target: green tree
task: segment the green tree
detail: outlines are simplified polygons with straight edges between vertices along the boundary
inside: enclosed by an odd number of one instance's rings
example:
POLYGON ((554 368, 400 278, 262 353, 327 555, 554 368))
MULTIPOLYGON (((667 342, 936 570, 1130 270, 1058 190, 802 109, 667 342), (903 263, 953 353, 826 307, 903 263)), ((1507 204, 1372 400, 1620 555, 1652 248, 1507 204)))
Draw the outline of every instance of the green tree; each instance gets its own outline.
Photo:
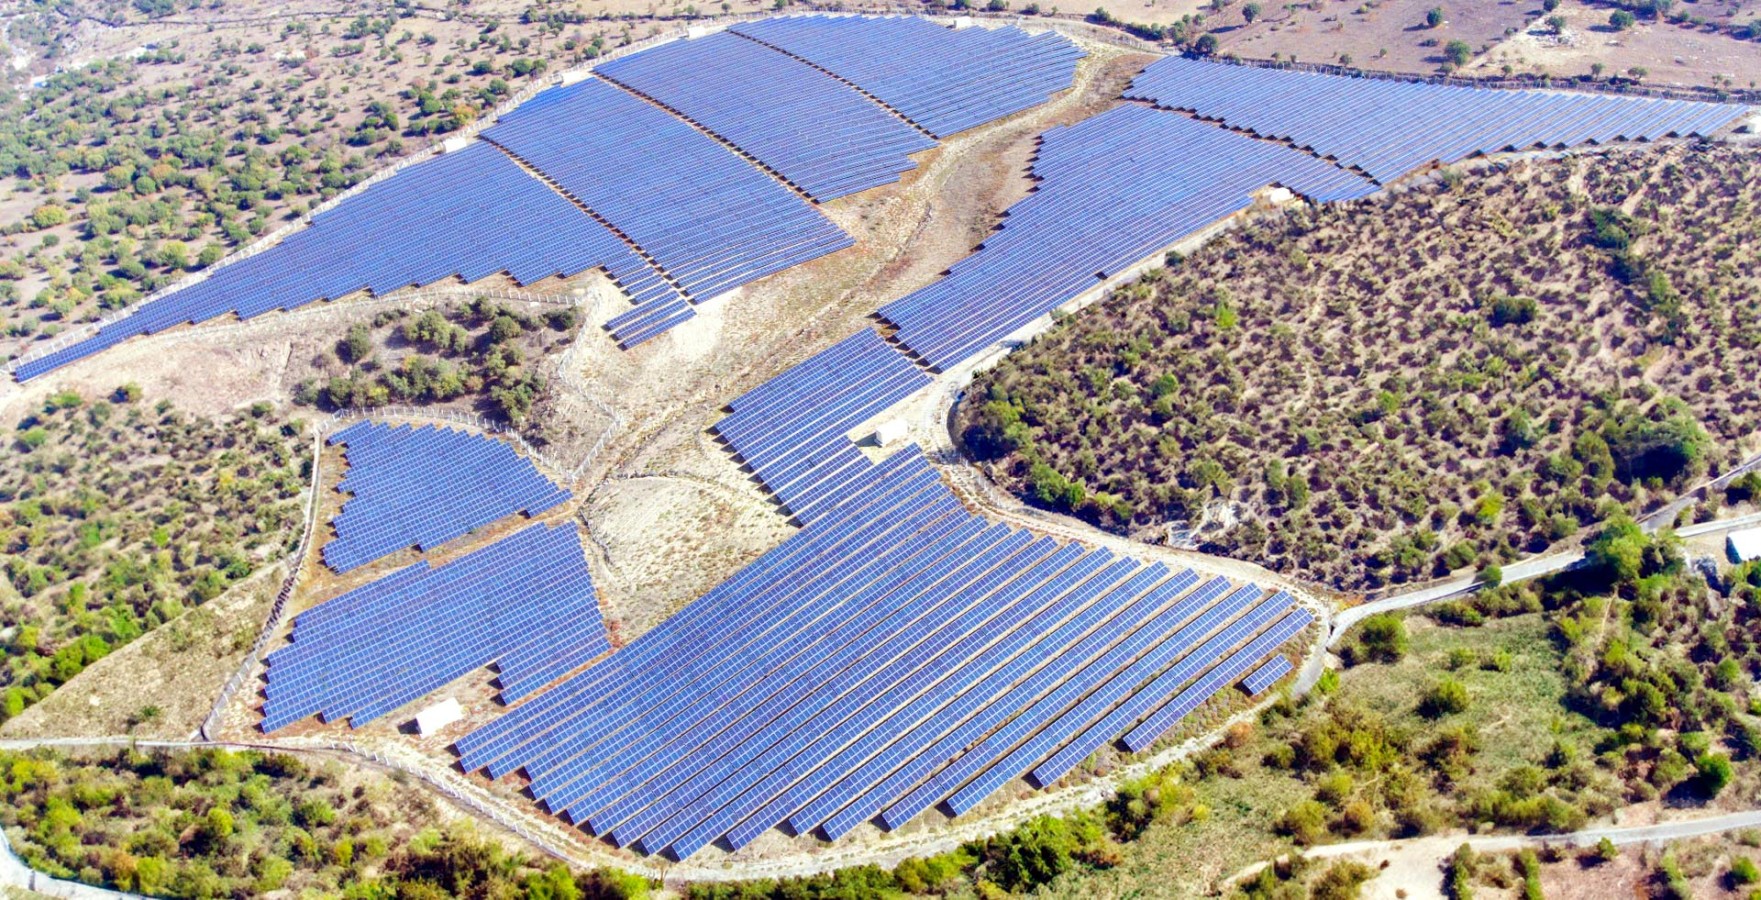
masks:
POLYGON ((338 354, 345 361, 351 363, 359 363, 365 360, 372 352, 374 346, 369 325, 358 322, 350 326, 343 341, 338 345, 338 354))
POLYGON ((1465 65, 1473 57, 1473 51, 1470 45, 1459 39, 1454 39, 1445 44, 1444 53, 1449 62, 1454 66, 1458 68, 1465 65))
POLYGON ((1250 24, 1260 17, 1262 10, 1261 5, 1257 2, 1249 2, 1242 7, 1242 15, 1246 23, 1250 24))
POLYGON ((1441 27, 1445 22, 1445 11, 1441 6, 1430 8, 1427 12, 1425 18, 1425 23, 1427 28, 1434 29, 1441 27))
POLYGON ((1623 31, 1632 27, 1635 23, 1635 18, 1631 12, 1623 9, 1613 11, 1609 18, 1609 23, 1616 31, 1623 31))
POLYGON ((1391 613, 1382 613, 1366 618, 1362 624, 1361 644, 1367 657, 1377 662, 1390 663, 1396 662, 1403 658, 1408 648, 1408 637, 1404 618, 1391 613))
POLYGON ((1704 753, 1699 756, 1695 764, 1698 776, 1699 789, 1709 797, 1717 797, 1731 781, 1733 777, 1733 768, 1729 757, 1721 753, 1704 753))

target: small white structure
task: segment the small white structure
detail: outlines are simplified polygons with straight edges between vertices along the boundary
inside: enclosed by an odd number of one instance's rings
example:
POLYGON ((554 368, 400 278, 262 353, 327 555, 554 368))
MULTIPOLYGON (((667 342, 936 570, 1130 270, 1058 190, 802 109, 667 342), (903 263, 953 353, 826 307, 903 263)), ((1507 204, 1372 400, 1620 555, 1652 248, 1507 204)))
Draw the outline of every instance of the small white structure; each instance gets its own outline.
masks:
POLYGON ((907 435, 908 429, 907 422, 903 419, 892 419, 881 423, 875 430, 874 439, 877 445, 884 448, 901 440, 907 435))
POLYGON ((1744 562, 1761 557, 1761 528, 1750 528, 1732 532, 1728 537, 1728 550, 1734 562, 1744 562))
POLYGON ((448 153, 452 153, 462 149, 470 143, 470 139, 463 137, 446 138, 441 145, 441 151, 443 154, 448 153))
POLYGON ((703 24, 689 25, 686 30, 686 36, 688 40, 692 40, 701 38, 720 30, 719 26, 703 24))
POLYGON ((972 16, 960 16, 954 18, 952 27, 957 30, 973 27, 976 24, 972 16))
POLYGON ((418 733, 424 737, 431 736, 446 726, 461 720, 463 716, 463 710, 456 698, 449 697, 420 711, 415 718, 418 733))
POLYGON ((578 67, 563 72, 556 81, 560 85, 568 85, 577 83, 585 80, 592 75, 592 69, 584 67, 578 67))

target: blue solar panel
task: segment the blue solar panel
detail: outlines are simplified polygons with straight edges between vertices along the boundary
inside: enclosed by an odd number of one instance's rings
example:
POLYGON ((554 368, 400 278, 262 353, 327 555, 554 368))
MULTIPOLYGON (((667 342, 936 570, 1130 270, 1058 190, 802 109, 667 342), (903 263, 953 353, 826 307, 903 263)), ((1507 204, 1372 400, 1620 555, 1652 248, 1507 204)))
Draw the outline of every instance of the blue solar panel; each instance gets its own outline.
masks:
POLYGON ((950 29, 916 17, 879 18, 808 16, 769 19, 733 25, 731 31, 789 53, 850 82, 895 109, 935 136, 944 137, 1032 107, 1073 84, 1076 62, 1085 55, 1072 41, 1050 30, 1033 36, 1015 27, 950 29))
POLYGON ((1589 143, 1709 134, 1745 114, 1741 106, 1679 100, 1469 87, 1321 74, 1170 57, 1152 64, 1133 81, 1125 96, 1195 113, 1267 137, 1288 140, 1387 182, 1431 163, 1449 164, 1476 154, 1540 147, 1568 147, 1589 143))
MULTIPOLYGON (((1242 619, 1258 588, 1236 590, 1219 578, 1193 591, 1197 578, 993 525, 962 510, 916 450, 891 457, 789 540, 615 655, 458 742, 462 766, 499 776, 523 770, 531 794, 554 812, 616 844, 684 858, 715 841, 738 847, 780 822, 802 831, 821 823, 834 838, 885 808, 931 802, 956 789, 980 797, 974 776, 1004 779, 1077 740, 1092 740, 1097 720, 1126 718, 1119 731, 1171 700, 1191 679, 1181 677, 1161 693, 1141 685, 1173 666, 1200 672, 1216 653, 1248 639, 1267 613, 1290 605, 1284 594, 1242 619)), ((763 386, 730 403, 734 416, 771 416, 816 405, 810 388, 790 380, 763 386)), ((866 340, 847 345, 808 371, 833 372, 870 352, 866 340)), ((766 453, 759 429, 741 432, 766 453)))
POLYGON ((1248 676, 1243 682, 1243 688, 1251 695, 1259 695, 1293 670, 1293 665, 1288 659, 1282 656, 1272 658, 1248 676))
POLYGON ((329 722, 347 717, 356 728, 492 662, 497 666, 504 701, 516 700, 610 649, 575 526, 533 526, 437 568, 421 562, 344 594, 295 617, 291 644, 269 655, 263 731, 273 731, 317 713, 329 722))
POLYGON ((507 114, 481 135, 549 176, 565 191, 640 246, 695 303, 707 300, 766 275, 852 245, 852 240, 802 198, 712 138, 656 106, 602 80, 590 79, 545 91, 507 114))
POLYGON ((659 102, 748 153, 817 200, 829 200, 897 180, 901 173, 915 167, 907 155, 935 146, 935 141, 844 83, 800 61, 730 32, 721 32, 699 39, 676 41, 598 66, 596 74, 659 102))
POLYGON ((866 329, 799 364, 731 402, 731 413, 714 427, 759 478, 799 520, 809 521, 833 507, 854 485, 870 478, 873 468, 846 436, 852 429, 931 383, 929 376, 872 330, 866 329))
POLYGON ((898 340, 937 368, 946 369, 994 345, 1018 329, 1164 247, 1250 205, 1253 192, 1276 183, 1319 201, 1359 198, 1375 190, 1368 181, 1299 151, 1233 133, 1178 115, 1141 106, 1125 106, 1046 133, 1032 171, 1040 181, 1038 190, 1010 208, 1002 226, 977 252, 955 264, 944 278, 882 308, 882 316, 899 326, 898 340))
POLYGON ((103 327, 96 336, 18 366, 14 375, 23 382, 133 337, 235 313, 242 319, 367 290, 377 294, 458 277, 470 282, 503 270, 521 284, 604 266, 639 302, 677 293, 617 236, 491 146, 479 143, 408 167, 315 216, 309 227, 291 233, 273 247, 214 269, 208 276, 142 305, 135 313, 103 327))
POLYGON ((536 516, 570 499, 570 493, 549 481, 508 443, 488 437, 436 426, 411 427, 364 421, 332 434, 328 443, 344 445, 349 468, 336 490, 351 495, 331 523, 337 534, 320 551, 326 564, 340 574, 387 555, 413 546, 427 550, 520 511, 536 516))

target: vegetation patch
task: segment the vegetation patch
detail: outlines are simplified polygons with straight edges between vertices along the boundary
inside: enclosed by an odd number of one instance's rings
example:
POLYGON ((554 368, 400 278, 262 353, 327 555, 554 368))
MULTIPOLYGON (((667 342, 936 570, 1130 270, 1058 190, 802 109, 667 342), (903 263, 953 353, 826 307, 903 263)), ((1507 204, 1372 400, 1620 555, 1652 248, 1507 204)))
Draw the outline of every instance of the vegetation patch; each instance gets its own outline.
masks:
POLYGON ((368 322, 353 323, 332 351, 322 353, 310 364, 322 374, 303 379, 294 391, 296 402, 330 411, 373 408, 387 405, 456 406, 520 426, 529 426, 535 406, 544 398, 548 380, 537 364, 545 353, 559 349, 579 327, 577 310, 561 305, 536 315, 480 297, 470 302, 416 312, 398 306, 384 311, 368 322))
POLYGON ((0 676, 0 720, 12 717, 122 644, 214 598, 270 560, 291 552, 301 530, 302 510, 298 499, 309 476, 309 459, 299 423, 277 419, 268 403, 214 421, 185 415, 166 402, 147 404, 136 387, 126 385, 109 398, 88 400, 72 392, 53 395, 41 411, 16 423, 0 460, 0 532, 6 582, 0 589, 0 629, 6 664, 0 676))
POLYGON ((647 896, 648 883, 613 869, 580 877, 564 867, 509 853, 462 822, 445 828, 431 826, 439 814, 426 792, 345 768, 335 761, 315 762, 289 754, 214 749, 176 752, 121 750, 111 756, 81 759, 46 750, 23 753, 1 751, 0 820, 15 851, 33 868, 54 876, 153 896, 193 898, 318 895, 381 898, 627 898, 647 896))
POLYGON ((1381 201, 1300 209, 1221 237, 1191 257, 1152 272, 1005 359, 976 382, 958 416, 964 443, 998 479, 1030 500, 1151 540, 1185 528, 1205 549, 1348 590, 1371 589, 1499 563, 1544 550, 1621 510, 1650 508, 1705 473, 1741 458, 1761 422, 1761 321, 1754 298, 1761 295, 1761 155, 1729 148, 1525 162, 1469 180, 1450 176, 1381 201))

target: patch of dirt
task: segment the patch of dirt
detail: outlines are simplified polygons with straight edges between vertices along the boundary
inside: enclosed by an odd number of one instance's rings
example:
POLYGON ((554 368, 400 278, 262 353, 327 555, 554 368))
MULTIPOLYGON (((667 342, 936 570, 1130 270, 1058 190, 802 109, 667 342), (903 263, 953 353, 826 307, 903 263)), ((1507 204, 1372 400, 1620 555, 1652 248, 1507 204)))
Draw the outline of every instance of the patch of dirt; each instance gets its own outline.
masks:
POLYGON ((1560 76, 1592 75, 1592 66, 1601 64, 1604 78, 1626 74, 1631 67, 1646 68, 1645 83, 1727 86, 1754 88, 1761 84, 1761 42, 1743 41, 1722 33, 1644 20, 1625 32, 1609 26, 1609 7, 1572 0, 1564 0, 1552 14, 1566 18, 1565 34, 1555 37, 1544 24, 1511 36, 1469 65, 1470 74, 1493 74, 1508 65, 1514 73, 1560 76))
POLYGON ((1445 61, 1444 48, 1452 40, 1464 40, 1475 52, 1527 27, 1529 22, 1545 14, 1539 0, 1440 3, 1435 0, 1365 0, 1357 3, 1335 2, 1276 7, 1266 3, 1264 17, 1250 25, 1244 23, 1239 3, 1207 21, 1218 37, 1220 51, 1245 57, 1294 59, 1300 62, 1346 64, 1377 70, 1430 74, 1438 72, 1445 61), (1437 28, 1426 27, 1426 12, 1440 5, 1446 12, 1445 22, 1437 28))

